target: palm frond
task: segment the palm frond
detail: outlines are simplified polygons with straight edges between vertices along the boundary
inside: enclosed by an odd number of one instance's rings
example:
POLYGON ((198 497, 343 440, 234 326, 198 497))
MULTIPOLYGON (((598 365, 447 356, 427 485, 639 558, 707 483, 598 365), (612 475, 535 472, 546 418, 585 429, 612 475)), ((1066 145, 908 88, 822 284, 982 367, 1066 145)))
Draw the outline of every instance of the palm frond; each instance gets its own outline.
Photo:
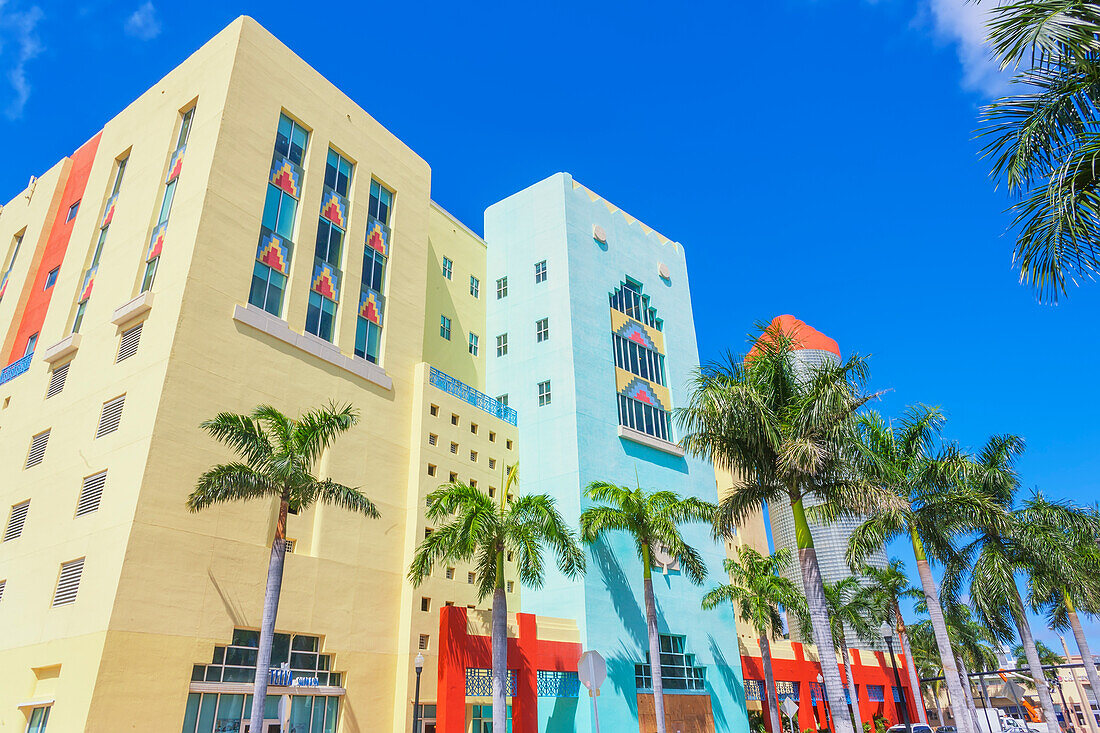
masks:
POLYGON ((280 496, 282 488, 271 482, 267 476, 248 465, 241 463, 230 463, 215 466, 203 473, 199 478, 194 489, 188 497, 186 504, 190 512, 196 512, 216 504, 280 496))

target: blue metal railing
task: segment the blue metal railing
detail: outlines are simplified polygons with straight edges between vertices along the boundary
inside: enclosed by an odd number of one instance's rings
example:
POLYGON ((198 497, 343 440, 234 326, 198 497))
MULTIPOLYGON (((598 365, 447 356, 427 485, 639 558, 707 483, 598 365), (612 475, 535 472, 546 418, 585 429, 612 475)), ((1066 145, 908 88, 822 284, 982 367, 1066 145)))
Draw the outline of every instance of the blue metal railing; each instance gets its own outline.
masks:
POLYGON ((21 375, 28 370, 33 359, 33 352, 27 355, 5 367, 0 373, 0 385, 4 384, 21 375))
POLYGON ((515 410, 441 371, 434 367, 430 368, 430 384, 488 413, 513 425, 517 425, 517 414, 515 410))

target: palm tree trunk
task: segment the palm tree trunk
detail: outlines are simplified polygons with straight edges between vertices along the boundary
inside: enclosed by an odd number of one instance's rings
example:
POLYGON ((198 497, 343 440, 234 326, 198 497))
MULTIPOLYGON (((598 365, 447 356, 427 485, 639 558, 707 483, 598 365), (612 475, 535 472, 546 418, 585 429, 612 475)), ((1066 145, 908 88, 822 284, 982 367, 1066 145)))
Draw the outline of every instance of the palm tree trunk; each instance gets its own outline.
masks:
POLYGON ((911 527, 910 533, 918 570, 942 666, 950 704, 958 733, 976 733, 971 719, 967 712, 966 700, 955 660, 955 655, 947 632, 937 588, 919 536, 911 527))
POLYGON ((651 674, 656 722, 658 733, 665 733, 665 718, 659 637, 648 547, 645 547, 643 553, 644 575, 644 597, 648 635, 651 674))
POLYGON ((932 688, 932 692, 934 696, 934 700, 937 710, 939 726, 945 726, 946 724, 942 707, 939 696, 939 688, 938 683, 933 683, 932 688))
POLYGON ((918 676, 908 640, 907 630, 896 599, 895 598, 894 610, 897 623, 898 638, 907 671, 914 705, 920 723, 927 725, 927 719, 924 701, 918 676))
POLYGON ((974 700, 973 689, 971 684, 969 671, 961 657, 957 657, 957 665, 959 670, 960 680, 966 692, 966 704, 977 733, 995 733, 988 722, 983 726, 977 712, 977 708, 974 700))
POLYGON ((251 716, 250 730, 257 733, 262 731, 275 624, 279 602, 285 557, 285 541, 288 506, 288 494, 285 490, 280 500, 279 514, 275 529, 275 533, 271 548, 259 639, 251 716))
MULTIPOLYGON (((1069 622, 1090 684, 1094 695, 1100 696, 1100 679, 1080 621, 1068 592, 1063 591, 1063 597, 1068 612, 1069 622)), ((1086 699, 1082 701, 1082 706, 1090 724, 1090 730, 1095 729, 1095 715, 1092 710, 1090 702, 1086 699)))
MULTIPOLYGON (((844 693, 827 611, 823 584, 812 538, 801 498, 793 493, 791 503, 800 566, 813 635, 817 647, 826 694, 830 700, 843 700, 844 693)), ((834 733, 855 733, 847 706, 842 705, 833 708, 834 733)))
POLYGON ((851 701, 851 709, 854 719, 853 723, 857 733, 862 733, 862 720, 852 672, 850 662, 850 656, 846 641, 841 637, 841 652, 843 656, 843 661, 848 691, 851 701))
POLYGON ((1054 710, 1053 701, 1038 654, 1033 636, 1017 589, 1014 594, 1012 612, 1025 653, 1031 674, 1034 680, 1046 724, 1050 733, 1060 733, 1060 728, 1054 710))
POLYGON ((767 631, 758 629, 758 639, 765 679, 765 700, 761 702, 766 705, 773 733, 784 733, 779 719, 777 699, 770 649, 770 644, 767 631))
POLYGON ((506 703, 507 687, 507 603, 505 590, 503 550, 497 552, 497 561, 496 582, 493 595, 491 648, 492 654, 492 685, 493 731, 507 731, 507 707, 506 703))

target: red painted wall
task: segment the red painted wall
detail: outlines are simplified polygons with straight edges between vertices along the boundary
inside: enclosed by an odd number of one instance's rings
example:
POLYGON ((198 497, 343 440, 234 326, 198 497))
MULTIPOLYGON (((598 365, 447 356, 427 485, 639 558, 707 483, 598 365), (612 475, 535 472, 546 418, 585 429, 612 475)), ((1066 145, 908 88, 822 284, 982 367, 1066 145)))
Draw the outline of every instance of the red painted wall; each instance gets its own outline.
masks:
MULTIPOLYGON (((17 316, 18 324, 6 363, 9 364, 23 357, 28 338, 41 330, 55 286, 44 291, 46 279, 49 272, 61 264, 67 249, 72 229, 77 217, 67 222, 67 214, 72 204, 82 200, 90 171, 100 140, 101 133, 95 136, 73 153, 59 206, 54 213, 49 235, 40 253, 36 251, 34 259, 39 264, 28 275, 23 291, 29 293, 24 301, 22 313, 17 316)), ((95 217, 99 210, 98 201, 82 202, 77 215, 87 218, 89 209, 95 217)), ((35 350, 49 346, 40 341, 35 350)))
MULTIPOLYGON (((440 609, 440 655, 438 665, 437 708, 437 732, 442 733, 464 733, 466 723, 466 668, 492 669, 491 637, 467 634, 467 609, 454 606, 445 606, 440 609)), ((580 643, 544 641, 538 638, 536 615, 519 613, 517 617, 520 637, 507 639, 507 669, 516 671, 516 694, 512 699, 512 715, 513 733, 537 733, 537 670, 576 671, 582 648, 580 643)))
MULTIPOLYGON (((896 685, 892 666, 883 652, 853 651, 852 675, 856 685, 861 716, 864 722, 871 722, 874 715, 882 715, 891 725, 901 721, 900 706, 894 703, 891 688, 896 685), (868 697, 867 685, 882 685, 884 689, 884 702, 871 702, 868 697)), ((825 702, 820 698, 815 706, 811 704, 811 683, 816 683, 821 667, 818 662, 806 659, 802 643, 793 642, 795 659, 772 659, 774 680, 797 682, 799 686, 799 725, 801 729, 826 727, 825 702)), ((919 719, 915 707, 919 698, 913 694, 908 683, 908 674, 901 659, 898 668, 911 722, 919 719)), ((764 681, 762 658, 743 655, 741 659, 744 679, 764 681)), ((763 701, 765 727, 772 733, 767 707, 771 701, 763 701)), ((780 712, 781 723, 786 728, 787 718, 780 712)), ((838 664, 843 679, 844 669, 838 664)), ((830 701, 830 708, 838 702, 830 701)))

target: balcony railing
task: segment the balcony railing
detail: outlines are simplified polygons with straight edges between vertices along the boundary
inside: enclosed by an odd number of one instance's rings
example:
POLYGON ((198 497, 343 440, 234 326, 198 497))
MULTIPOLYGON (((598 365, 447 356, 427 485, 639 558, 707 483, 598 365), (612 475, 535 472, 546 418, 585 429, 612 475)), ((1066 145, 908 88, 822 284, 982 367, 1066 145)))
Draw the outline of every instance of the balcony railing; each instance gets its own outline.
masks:
POLYGON ((434 386, 514 426, 517 425, 517 414, 515 410, 490 397, 432 366, 430 372, 430 383, 434 386))
POLYGON ((28 370, 33 359, 33 352, 27 355, 5 367, 0 373, 0 385, 4 384, 21 375, 28 370))

